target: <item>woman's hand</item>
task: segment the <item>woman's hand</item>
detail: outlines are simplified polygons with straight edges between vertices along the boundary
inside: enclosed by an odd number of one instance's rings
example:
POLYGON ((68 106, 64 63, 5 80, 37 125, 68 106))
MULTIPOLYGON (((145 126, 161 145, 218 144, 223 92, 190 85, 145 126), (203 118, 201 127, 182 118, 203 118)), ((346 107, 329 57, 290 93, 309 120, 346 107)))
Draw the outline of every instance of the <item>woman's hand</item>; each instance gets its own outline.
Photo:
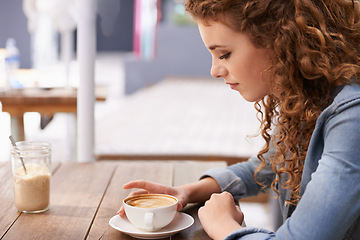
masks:
MULTIPOLYGON (((151 193, 166 194, 174 196, 179 199, 178 211, 180 210, 187 205, 188 201, 188 197, 186 192, 184 189, 180 188, 171 187, 160 184, 154 183, 149 181, 139 180, 135 180, 137 181, 132 181, 123 185, 124 190, 125 189, 130 189, 137 188, 142 189, 130 193, 129 196, 137 195, 142 194, 151 193)), ((120 217, 124 217, 125 216, 125 212, 123 206, 121 206, 120 211, 119 209, 118 213, 120 217)))
POLYGON ((220 194, 213 194, 210 199, 206 202, 204 206, 200 208, 198 213, 200 221, 206 233, 213 239, 223 239, 232 232, 237 229, 241 228, 241 223, 243 222, 244 216, 239 207, 235 205, 234 200, 231 194, 227 192, 224 192, 220 194))

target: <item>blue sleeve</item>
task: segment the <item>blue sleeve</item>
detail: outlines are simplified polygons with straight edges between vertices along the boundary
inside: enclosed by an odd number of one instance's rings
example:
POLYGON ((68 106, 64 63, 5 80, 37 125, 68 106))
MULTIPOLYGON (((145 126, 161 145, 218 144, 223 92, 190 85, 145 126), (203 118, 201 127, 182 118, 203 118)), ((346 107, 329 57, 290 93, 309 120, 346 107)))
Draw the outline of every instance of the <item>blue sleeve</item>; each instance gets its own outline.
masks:
MULTIPOLYGON (((238 163, 230 166, 226 168, 215 168, 211 169, 204 173, 203 178, 208 176, 214 178, 218 183, 223 191, 226 191, 232 194, 235 199, 238 199, 250 196, 254 196, 263 191, 264 191, 264 188, 255 181, 254 174, 255 171, 258 167, 261 162, 255 155, 247 161, 238 163)), ((275 174, 267 162, 268 166, 261 170, 257 175, 258 179, 266 186, 265 189, 268 188, 273 180, 275 176, 275 174)), ((270 150, 263 156, 267 159, 275 152, 272 146, 270 146, 270 150)))
POLYGON ((264 229, 251 227, 247 227, 240 229, 227 236, 224 240, 236 240, 241 238, 241 240, 261 240, 274 239, 275 235, 274 232, 269 231, 264 229))

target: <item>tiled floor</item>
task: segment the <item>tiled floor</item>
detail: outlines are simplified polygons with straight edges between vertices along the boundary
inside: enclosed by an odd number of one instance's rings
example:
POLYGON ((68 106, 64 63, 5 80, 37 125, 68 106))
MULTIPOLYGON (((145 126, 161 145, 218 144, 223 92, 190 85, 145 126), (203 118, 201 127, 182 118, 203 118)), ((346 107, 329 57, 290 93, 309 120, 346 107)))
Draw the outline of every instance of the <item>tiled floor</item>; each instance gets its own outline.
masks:
POLYGON ((253 138, 247 136, 256 134, 260 123, 256 118, 256 112, 252 104, 245 101, 238 93, 231 90, 220 80, 207 78, 203 79, 193 78, 169 77, 154 85, 141 90, 126 98, 117 105, 113 105, 109 111, 99 115, 96 121, 96 155, 125 155, 185 156, 204 156, 247 157, 257 153, 263 143, 260 137, 253 138))

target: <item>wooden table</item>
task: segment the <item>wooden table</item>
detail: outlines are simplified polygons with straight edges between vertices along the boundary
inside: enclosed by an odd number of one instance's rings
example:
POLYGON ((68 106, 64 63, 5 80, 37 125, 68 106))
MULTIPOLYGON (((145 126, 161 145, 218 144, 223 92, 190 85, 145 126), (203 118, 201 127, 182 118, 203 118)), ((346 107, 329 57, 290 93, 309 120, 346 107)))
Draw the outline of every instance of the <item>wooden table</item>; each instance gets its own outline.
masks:
MULTIPOLYGON (((129 194, 130 190, 123 190, 122 185, 130 180, 139 179, 145 179, 168 185, 178 185, 194 181, 208 168, 222 166, 226 166, 225 162, 168 161, 167 161, 103 161, 90 163, 53 163, 53 175, 51 181, 51 201, 49 211, 39 214, 26 214, 17 212, 14 205, 12 175, 9 163, 0 163, 0 210, 1 214, 0 221, 0 240, 15 239, 103 239, 135 239, 114 229, 108 223, 109 219, 116 214, 124 198, 129 194)), ((194 217, 195 223, 189 228, 172 236, 171 239, 197 239, 205 240, 209 238, 202 228, 197 216, 198 204, 187 206, 183 211, 194 217)))
MULTIPOLYGON (((54 115, 52 114, 60 112, 76 113, 77 107, 77 88, 25 88, 23 89, 11 89, 0 93, 0 101, 2 104, 2 111, 10 113, 11 120, 12 133, 17 141, 25 140, 23 115, 27 112, 38 112, 42 114, 54 115)), ((106 88, 102 87, 96 87, 95 92, 96 101, 105 101, 106 97, 106 88)))

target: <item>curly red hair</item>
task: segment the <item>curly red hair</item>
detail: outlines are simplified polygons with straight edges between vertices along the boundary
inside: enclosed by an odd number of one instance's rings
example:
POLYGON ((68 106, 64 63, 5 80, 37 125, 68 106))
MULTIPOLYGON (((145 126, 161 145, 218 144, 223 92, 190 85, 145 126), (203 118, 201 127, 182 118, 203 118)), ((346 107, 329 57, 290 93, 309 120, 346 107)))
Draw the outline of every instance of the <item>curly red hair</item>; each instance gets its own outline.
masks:
POLYGON ((271 69, 272 74, 270 82, 271 90, 280 94, 267 96, 259 100, 255 104, 261 124, 260 132, 266 143, 263 149, 259 152, 258 157, 262 162, 255 174, 265 167, 265 160, 263 156, 269 149, 272 140, 277 152, 270 159, 274 171, 279 177, 273 180, 271 188, 276 191, 274 187, 285 173, 288 178, 282 187, 291 190, 292 194, 290 203, 296 204, 300 198, 299 193, 303 167, 309 143, 317 119, 320 114, 332 101, 331 90, 336 86, 347 84, 360 83, 360 3, 356 0, 223 0, 187 0, 186 9, 193 17, 197 21, 211 24, 211 21, 219 21, 236 31, 243 32, 249 36, 255 46, 262 48, 272 49, 274 53, 271 69), (276 124, 276 133, 272 136, 271 131, 276 124))

